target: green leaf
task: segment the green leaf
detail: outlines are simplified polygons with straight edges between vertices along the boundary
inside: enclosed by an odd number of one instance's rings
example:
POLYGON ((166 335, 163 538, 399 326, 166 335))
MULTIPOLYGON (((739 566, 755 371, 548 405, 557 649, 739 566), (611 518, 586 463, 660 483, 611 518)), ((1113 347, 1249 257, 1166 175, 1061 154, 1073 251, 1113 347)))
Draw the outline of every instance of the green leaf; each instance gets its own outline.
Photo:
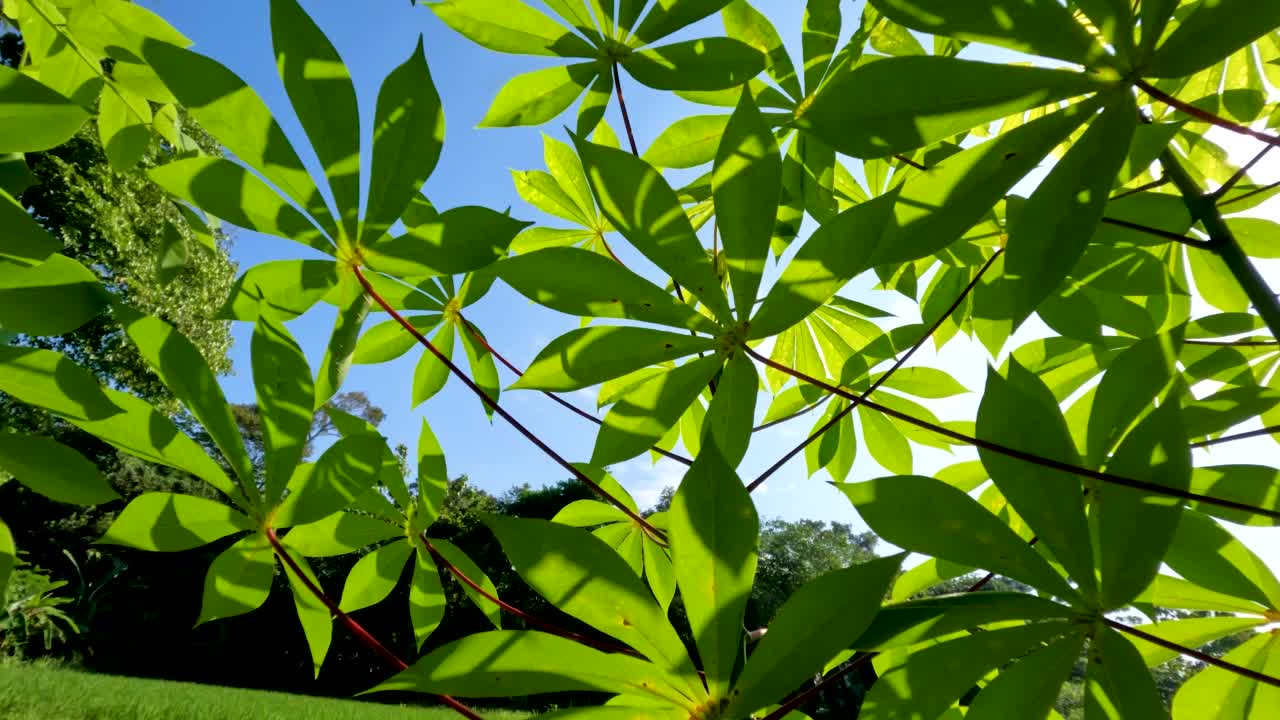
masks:
POLYGON ((393 542, 374 550, 360 558, 352 568, 345 582, 340 607, 345 612, 353 612, 373 605, 380 602, 390 595, 398 581, 413 550, 408 542, 393 542))
POLYGON ((1224 221, 1246 254, 1252 257, 1271 259, 1280 258, 1280 224, 1263 218, 1243 217, 1232 217, 1224 221))
POLYGON ((149 178, 170 193, 223 220, 244 228, 294 240, 331 256, 334 252, 333 246, 307 218, 261 180, 240 165, 222 158, 204 156, 181 159, 148 170, 149 178))
POLYGON ((368 245, 378 240, 401 215, 434 169, 443 144, 445 125, 443 110, 425 58, 420 36, 416 49, 408 59, 389 74, 380 87, 375 114, 368 205, 361 233, 361 244, 368 245))
POLYGON ((445 456, 441 447, 425 418, 420 431, 417 447, 418 459, 417 472, 418 494, 417 498, 420 515, 418 519, 422 527, 427 527, 440 516, 449 483, 445 456))
MULTIPOLYGON (((928 597, 882 607, 868 628, 851 646, 860 650, 879 651, 912 646, 977 628, 1005 625, 1017 621, 1074 620, 1078 617, 1069 607, 1029 594, 1017 592, 985 591, 928 597)), ((894 601, 901 595, 895 587, 894 601)))
POLYGON ((1108 106, 1071 147, 1011 219, 1004 275, 1013 283, 1015 296, 1014 323, 1016 328, 1058 286, 1080 259, 1102 215, 1113 180, 1125 156, 1138 121, 1138 114, 1131 95, 1120 93, 1113 97, 1108 106))
MULTIPOLYGON (((412 392, 412 405, 415 407, 431 398, 443 388, 450 374, 450 369, 428 350, 423 352, 414 372, 412 392)), ((453 323, 444 323, 431 339, 431 343, 444 357, 452 359, 455 334, 455 329, 453 323)))
MULTIPOLYGON (((808 0, 803 17, 801 38, 804 61, 804 72, 805 88, 811 95, 817 91, 832 62, 832 58, 840 35, 841 18, 838 0, 808 0)), ((857 40, 856 36, 850 40, 851 45, 857 40)))
POLYGON ((547 213, 579 225, 590 226, 591 222, 584 215, 576 203, 549 173, 540 171, 513 171, 512 175, 516 191, 526 202, 547 213))
POLYGON ((147 101, 115 85, 111 91, 102 93, 100 97, 98 119, 99 138, 111 168, 117 172, 124 172, 132 168, 144 155, 151 141, 151 134, 147 126, 152 119, 152 112, 147 101))
POLYGON ((575 501, 565 506, 552 518, 551 522, 577 527, 592 527, 597 525, 624 522, 629 522, 629 518, 614 506, 600 501, 583 499, 575 501))
POLYGON ((3 432, 0 436, 0 467, 28 488, 55 501, 80 505, 95 505, 121 498, 94 464, 77 451, 48 437, 23 433, 3 432))
POLYGON ((155 274, 160 284, 166 286, 172 283, 186 268, 190 259, 190 253, 185 239, 172 223, 165 222, 161 231, 160 246, 158 250, 155 274))
POLYGON ((358 218, 360 207, 360 142, 359 111, 355 89, 350 76, 340 56, 329 40, 296 0, 271 0, 271 31, 278 71, 294 110, 323 168, 348 240, 358 236, 358 218))
POLYGON ((295 468, 303 459, 312 422, 314 402, 314 387, 310 368, 302 351, 285 326, 267 311, 259 313, 251 345, 251 358, 257 405, 262 423, 264 491, 268 504, 278 501, 295 468))
POLYGON ((748 93, 744 90, 738 105, 723 132, 712 176, 712 185, 715 210, 738 317, 744 321, 748 319, 754 306, 769 249, 782 174, 782 165, 776 140, 748 93))
POLYGON ((520 231, 531 224, 481 206, 462 206, 441 213, 429 222, 415 226, 402 236, 385 235, 371 243, 364 252, 367 265, 371 268, 398 278, 411 278, 468 273, 486 267, 505 255, 509 246, 520 231))
MULTIPOLYGON (((1207 667, 1192 677, 1179 689, 1173 700, 1173 708, 1179 717, 1265 717, 1275 706, 1277 692, 1275 688, 1260 684, 1257 680, 1215 667, 1207 667)), ((1280 655, 1280 642, 1274 633, 1257 633, 1222 658, 1227 662, 1273 677, 1280 655)))
POLYGON ((713 161, 730 118, 726 115, 695 115, 679 119, 660 133, 643 156, 645 161, 657 168, 691 168, 713 161))
POLYGON ((598 630, 634 648, 682 682, 682 690, 692 698, 701 685, 694 667, 679 637, 636 573, 607 545, 580 529, 547 521, 486 514, 482 519, 498 539, 507 557, 521 578, 555 607, 598 630))
POLYGON ((1060 597, 1074 599, 1078 595, 1049 564, 1012 530, 965 493, 943 482, 920 476, 897 476, 855 483, 836 484, 837 488, 847 495, 869 527, 886 541, 903 548, 973 567, 980 567, 1027 583, 1060 597))
POLYGON ((102 388, 91 374, 63 356, 51 351, 0 345, 0 390, 23 402, 52 412, 116 447, 145 460, 183 470, 203 479, 230 497, 239 497, 239 492, 222 470, 196 443, 178 429, 171 420, 142 400, 126 393, 102 388))
POLYGON ((261 607, 267 599, 275 576, 275 564, 272 549, 264 535, 255 533, 241 539, 222 552, 214 559, 205 576, 203 594, 197 626, 206 622, 246 614, 261 607))
POLYGON ((52 254, 42 263, 26 267, 4 264, 3 273, 0 277, 0 326, 19 333, 38 336, 59 335, 73 331, 93 319, 107 306, 110 296, 93 272, 77 261, 59 254, 52 254))
POLYGON ((724 37, 694 39, 637 51, 621 59, 621 65, 641 84, 660 90, 703 91, 718 90, 739 86, 759 74, 764 66, 764 57, 759 51, 740 41, 724 37))
POLYGON ((269 306, 279 320, 290 320, 304 313, 331 291, 337 282, 337 264, 329 260, 285 260, 266 262, 252 267, 237 278, 219 318, 256 321, 261 304, 269 306))
POLYGON ((988 631, 941 643, 909 654, 904 662, 882 673, 867 695, 859 712, 859 720, 883 720, 889 718, 937 718, 989 672, 1071 632, 1074 626, 1056 621, 988 631))
POLYGON ((48 150, 64 143, 75 135, 89 115, 81 106, 49 87, 7 66, 0 66, 0 153, 33 152, 48 150))
POLYGON ((1084 635, 1075 635, 1062 638, 1019 659, 1017 663, 1006 668, 978 694, 965 715, 965 720, 1002 720, 1006 718, 1038 718, 1049 713, 1058 697, 1061 687, 1068 679, 1084 645, 1084 635))
MULTIPOLYGON (((352 364, 377 364, 396 359, 406 353, 417 344, 416 339, 405 330, 397 320, 388 320, 372 327, 360 337, 352 359, 352 364)), ((406 317, 406 319, 416 329, 425 335, 441 323, 443 316, 439 314, 406 317)))
MULTIPOLYGON (((1189 490, 1196 493, 1280 511, 1280 470, 1270 466, 1234 464, 1193 468, 1189 490)), ((1243 511, 1196 502, 1191 502, 1189 506, 1200 512, 1215 516, 1238 524, 1270 526, 1280 524, 1280 520, 1243 511)))
MULTIPOLYGON (((718 11, 728 4, 729 0, 656 0, 639 26, 634 29, 634 40, 644 43, 654 42, 718 11)), ((630 28, 646 3, 638 0, 622 0, 623 5, 631 4, 632 8, 619 8, 618 25, 623 28, 630 28)))
POLYGON ((0 592, 4 592, 7 588, 7 583, 12 570, 17 560, 17 552, 11 532, 4 522, 0 520, 0 592))
POLYGON ((574 150, 569 145, 544 134, 543 139, 543 150, 544 162, 548 171, 562 190, 571 197, 581 215, 592 224, 598 219, 596 208, 582 164, 574 150))
POLYGON ((1272 609, 1280 608, 1280 582, 1261 559, 1218 523, 1209 517, 1193 511, 1183 511, 1173 540, 1163 561, 1184 579, 1213 591, 1254 601, 1272 609))
MULTIPOLYGON (((1257 3, 1250 0, 1218 0, 1197 4, 1160 45, 1144 71, 1144 75, 1155 77, 1182 77, 1191 75, 1227 58, 1280 26, 1280 8, 1271 3, 1257 3)), ((1144 26, 1144 46, 1150 47, 1154 42, 1148 43, 1144 26)))
POLYGON ((1049 114, 949 157, 907 181, 897 194, 894 216, 879 239, 871 265, 881 265, 913 260, 932 254, 948 246, 982 219, 1008 191, 1095 112, 1099 101, 1088 100, 1049 114))
MULTIPOLYGON (((492 597, 497 597, 498 593, 494 584, 473 560, 449 541, 433 538, 429 541, 439 554, 448 562, 459 569, 462 573, 476 583, 492 597)), ((466 594, 494 627, 501 628, 502 611, 498 605, 473 588, 462 582, 462 587, 466 594)))
POLYGON ((1119 355, 1111 364, 1098 387, 1098 396, 1089 415, 1088 426, 1086 463, 1096 468, 1135 421, 1152 406, 1152 401, 1161 395, 1171 378, 1175 377, 1178 353, 1181 346, 1181 330, 1169 334, 1153 336, 1135 343, 1119 355))
POLYGON ((147 492, 133 499, 120 513, 97 543, 118 545, 144 550, 167 552, 175 552, 199 547, 236 532, 254 529, 255 525, 247 516, 224 504, 199 497, 162 492, 147 492))
MULTIPOLYGON (((333 624, 331 612, 324 602, 312 592, 303 579, 290 569, 285 570, 293 596, 296 612, 308 644, 313 662, 314 674, 318 677, 332 641, 333 624)), ((284 549, 297 565, 312 587, 319 588, 320 582, 306 560, 286 543, 284 549)))
POLYGON ((564 66, 556 66, 521 74, 513 78, 502 87, 479 124, 480 127, 507 127, 523 125, 538 125, 557 117, 585 91, 603 70, 595 61, 564 66))
MULTIPOLYGON (((469 327, 459 327, 459 332, 471 372, 472 379, 485 395, 496 405, 500 392, 500 383, 494 359, 482 337, 477 337, 478 329, 468 323, 469 327)), ((482 409, 491 419, 493 412, 493 405, 481 400, 482 409)))
POLYGON ((662 289, 613 260, 597 253, 577 248, 559 247, 541 249, 504 260, 496 266, 497 275, 514 289, 535 302, 571 315, 601 318, 625 318, 703 332, 710 335, 719 334, 719 328, 713 321, 697 313, 662 289))
POLYGON ((505 697, 567 691, 595 691, 636 694, 649 698, 658 698, 674 705, 691 708, 690 702, 665 685, 661 675, 654 666, 642 660, 619 654, 607 654, 565 638, 535 631, 491 631, 470 635, 434 650, 405 670, 374 688, 371 692, 406 691, 429 693, 453 693, 465 697, 505 697))
POLYGON ((439 572, 424 550, 417 548, 411 583, 409 587, 409 615, 419 651, 443 620, 447 603, 440 577, 439 572))
POLYGON ((45 262, 54 253, 62 249, 62 244, 47 233, 31 216, 24 205, 13 198, 21 192, 12 194, 4 190, 0 190, 0 221, 5 229, 4 235, 0 235, 0 261, 10 262, 19 265, 31 265, 45 262))
POLYGON ((783 604, 769 625, 769 632, 761 639, 735 685, 729 713, 735 708, 745 714, 748 708, 758 708, 786 695, 790 691, 799 686, 837 652, 849 646, 870 624, 886 591, 905 555, 899 554, 827 573, 803 585, 783 604))
POLYGON ((290 547, 307 557, 331 557, 354 552, 377 542, 398 536, 403 536, 405 529, 375 517, 339 511, 313 522, 294 528, 287 536, 290 547))
POLYGON ((1228 613, 1246 613, 1260 615, 1265 613, 1265 607, 1252 601, 1242 599, 1204 588, 1192 582, 1168 575, 1157 575, 1148 587, 1141 592, 1133 601, 1135 605, 1146 605, 1167 608, 1216 611, 1228 613))
POLYGON ((614 83, 613 70, 611 66, 603 67, 588 89, 579 107, 578 117, 575 126, 575 132, 580 135, 587 136, 603 123, 603 117, 611 99, 614 83))
POLYGON ((707 256, 674 192, 658 172, 642 160, 620 150, 588 142, 574 136, 574 141, 581 158, 598 205, 609 222, 640 252, 705 304, 722 323, 730 323, 731 316, 726 299, 707 256))
POLYGON ((825 303, 855 276, 870 268, 870 258, 875 249, 875 240, 890 217, 894 200, 893 195, 883 195, 866 202, 855 205, 817 228, 795 254, 771 289, 751 322, 748 337, 752 339, 765 338, 783 331, 799 322, 825 303))
POLYGON ((174 396, 178 398, 207 431, 240 480, 246 497, 252 500, 258 497, 256 489, 252 489, 254 471, 232 412, 214 375, 198 348, 163 320, 143 314, 118 302, 114 307, 114 314, 143 358, 174 396))
POLYGON ((1108 628, 1102 627, 1094 634, 1089 651, 1089 663, 1086 669, 1084 707, 1087 718, 1102 720, 1116 720, 1136 718, 1150 718, 1154 720, 1168 716, 1151 676, 1134 646, 1126 639, 1108 628))
MULTIPOLYGON (((240 78, 216 61, 165 42, 146 40, 142 47, 146 61, 157 73, 187 111, 236 158, 256 170, 298 204, 333 237, 338 232, 324 200, 287 137, 257 93, 240 78)), ((233 217, 211 209, 214 215, 236 222, 233 217)), ((233 191, 228 203, 233 210, 237 191, 233 191)), ((291 233, 282 236, 297 239, 291 233)))
POLYGON ((626 393, 609 411, 596 438, 591 460, 591 465, 606 466, 634 457, 653 445, 676 423, 722 365, 723 359, 717 355, 709 355, 689 362, 672 370, 646 380, 626 393))
MULTIPOLYGON (((1095 598, 1098 591, 1092 546, 1080 479, 1072 474, 980 449, 979 455, 991 478, 1009 502, 1075 580, 1086 597, 1095 598)), ((1068 427, 1051 392, 1041 379, 1010 357, 1005 377, 990 369, 977 417, 976 430, 979 437, 1034 455, 1074 465, 1081 464, 1068 427)))
MULTIPOLYGON (((917 397, 933 399, 950 397, 971 392, 956 379, 942 370, 924 366, 900 368, 884 381, 883 387, 900 391, 917 397)), ((871 376, 870 381, 875 383, 884 373, 871 376)))
POLYGON ((705 676, 706 685, 713 699, 726 698, 735 661, 742 648, 743 618, 756 570, 759 526, 756 510, 744 486, 713 443, 707 443, 690 467, 673 498, 669 512, 669 534, 674 569, 705 676))
POLYGON ((890 472, 898 474, 909 474, 912 470, 912 453, 906 438, 893 425, 889 419, 877 412, 868 410, 859 404, 857 411, 862 426, 862 430, 868 451, 879 465, 890 472))
POLYGON ((1010 0, 874 0, 873 4, 893 21, 918 31, 955 38, 963 41, 989 43, 1027 54, 1050 57, 1087 66, 1097 64, 1108 57, 1106 52, 1074 17, 1067 7, 1053 3, 1030 3, 1010 0))
POLYGON ((614 326, 593 326, 569 332, 554 340, 543 349, 512 388, 557 391, 568 391, 592 386, 650 366, 712 349, 713 340, 636 327, 614 326))
POLYGON ((1196 288, 1207 303, 1215 308, 1228 312, 1245 312, 1250 306, 1249 299, 1225 263, 1218 255, 1203 248, 1187 247, 1185 253, 1192 272, 1196 288))
POLYGON ((341 438, 327 449, 316 463, 312 472, 298 475, 290 482, 289 493, 273 516, 276 527, 300 526, 317 521, 351 504, 355 499, 376 482, 380 471, 385 442, 380 435, 366 433, 341 438))
POLYGON ((590 45, 542 13, 535 10, 519 0, 445 0, 424 5, 451 28, 481 46, 498 52, 531 55, 594 57, 596 52, 590 45))
MULTIPOLYGON (((1155 578, 1167 550, 1172 541, 1182 513, 1180 502, 1175 498, 1145 493, 1129 488, 1103 483, 1093 487, 1100 547, 1102 600, 1105 609, 1118 608, 1129 603, 1155 578)), ((1105 469, 1112 474, 1184 489, 1190 485, 1191 457, 1177 402, 1167 402, 1144 419, 1121 444, 1105 469)))
POLYGON ((829 79, 807 108, 798 109, 796 126, 813 134, 840 152, 858 158, 883 157, 927 146, 993 120, 1067 98, 1103 89, 1099 81, 1077 72, 971 61, 933 56, 886 58, 840 71, 829 79), (863 101, 871 97, 878 99, 873 103, 863 101))
POLYGON ((339 307, 332 332, 315 381, 315 408, 320 408, 333 397, 341 386, 350 367, 362 326, 372 306, 372 300, 352 273, 346 272, 340 278, 336 290, 339 307))
POLYGON ((760 381, 753 362, 744 352, 738 351, 726 361, 723 372, 717 384, 716 392, 709 405, 703 427, 703 433, 709 436, 717 448, 721 448, 724 459, 730 467, 736 468, 745 455, 749 445, 755 418, 755 410, 760 381))
POLYGON ((746 0, 731 0, 721 11, 721 16, 727 35, 749 45, 765 55, 765 71, 793 100, 804 96, 795 68, 776 29, 766 16, 757 10, 746 0))

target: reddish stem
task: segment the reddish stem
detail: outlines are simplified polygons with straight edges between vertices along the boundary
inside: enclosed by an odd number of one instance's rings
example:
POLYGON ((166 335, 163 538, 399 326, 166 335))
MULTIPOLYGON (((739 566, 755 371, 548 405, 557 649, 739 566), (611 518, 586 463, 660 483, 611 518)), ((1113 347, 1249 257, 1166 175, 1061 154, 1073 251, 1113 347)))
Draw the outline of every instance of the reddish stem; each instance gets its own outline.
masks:
POLYGON ((636 657, 644 657, 629 647, 600 641, 560 627, 530 614, 502 600, 482 587, 441 554, 437 550, 425 534, 419 534, 420 538, 435 562, 448 570, 454 577, 503 611, 516 617, 528 624, 542 630, 606 652, 626 654, 636 657))
MULTIPOLYGON (((463 321, 474 338, 492 355, 509 370, 516 375, 522 377, 524 372, 510 362, 490 345, 475 326, 459 313, 459 318, 463 321)), ((598 425, 603 425, 601 420, 551 392, 541 391, 544 395, 578 415, 598 425)), ((692 464, 692 460, 655 446, 651 449, 663 456, 688 466, 692 464)))
MULTIPOLYGON (((265 535, 279 558, 309 591, 364 645, 380 656, 384 662, 398 672, 406 670, 409 666, 393 652, 385 646, 349 615, 319 587, 307 575, 283 546, 273 528, 268 527, 265 531, 265 535)), ((481 716, 457 700, 447 695, 436 695, 444 704, 470 720, 484 720, 481 716)))
MULTIPOLYGON (((852 397, 849 405, 835 414, 830 419, 798 445, 782 457, 747 486, 748 492, 752 491, 765 481, 788 461, 846 416, 858 405, 866 402, 867 398, 884 383, 913 356, 916 351, 926 343, 941 326, 959 307, 1003 251, 998 249, 984 264, 947 310, 936 320, 908 351, 895 361, 894 365, 882 375, 865 391, 860 396, 852 397)), ((755 357, 760 358, 748 347, 747 352, 755 357)))
POLYGON ((555 451, 540 438, 502 407, 454 364, 451 359, 442 353, 376 291, 359 266, 353 265, 352 270, 367 294, 422 345, 429 351, 488 406, 531 442, 577 479, 585 484, 605 500, 619 509, 657 542, 665 546, 665 534, 584 474, 555 451))
POLYGON ((1273 510, 1231 500, 1213 497, 1151 482, 1137 480, 1074 465, 1005 446, 986 440, 974 437, 931 423, 860 397, 763 356, 746 346, 745 352, 757 361, 844 398, 858 401, 862 405, 888 416, 960 442, 1026 462, 1153 494, 1173 497, 1280 519, 1280 510, 1273 510))
POLYGON ((1153 98, 1202 121, 1217 126, 1235 133, 1251 137, 1273 146, 1280 146, 1280 137, 1276 137, 1227 120, 1177 98, 1159 89, 1144 80, 1140 79, 1135 82, 1136 86, 1153 98))

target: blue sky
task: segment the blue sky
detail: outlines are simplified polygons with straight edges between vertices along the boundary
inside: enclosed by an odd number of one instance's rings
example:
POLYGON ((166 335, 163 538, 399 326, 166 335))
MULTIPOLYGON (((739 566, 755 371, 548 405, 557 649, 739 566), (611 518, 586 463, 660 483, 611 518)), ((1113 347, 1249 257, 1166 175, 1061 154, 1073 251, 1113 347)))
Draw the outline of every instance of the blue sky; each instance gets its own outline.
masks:
MULTIPOLYGON (((360 3, 304 0, 302 4, 330 38, 346 62, 357 88, 363 125, 366 169, 373 108, 381 80, 413 51, 420 34, 446 116, 446 140, 440 161, 423 191, 440 209, 472 204, 510 210, 518 219, 552 221, 524 203, 514 191, 509 170, 543 169, 541 132, 566 140, 561 124, 572 124, 575 109, 540 128, 476 129, 496 91, 512 76, 557 62, 553 59, 498 54, 477 46, 452 31, 422 7, 411 7, 407 0, 380 0, 360 3)), ((394 363, 353 368, 343 389, 363 391, 388 413, 381 429, 390 441, 414 447, 422 417, 428 420, 446 451, 451 474, 466 473, 478 486, 496 493, 521 482, 539 485, 563 479, 566 473, 499 419, 490 424, 473 395, 455 379, 425 406, 410 407, 411 377, 420 352, 417 348, 394 363)), ((276 73, 270 39, 268 3, 263 0, 145 0, 140 3, 158 12, 195 42, 194 49, 225 64, 259 91, 314 172, 317 167, 276 73)), ((518 365, 526 365, 549 340, 578 326, 577 320, 531 304, 501 283, 466 315, 485 331, 494 347, 518 365)), ((794 459, 756 493, 761 515, 841 521, 864 527, 845 498, 825 482, 825 473, 807 479, 802 456, 794 459)), ((595 427, 532 391, 514 391, 502 394, 502 404, 571 461, 590 457, 595 427)), ((624 88, 641 152, 668 125, 686 114, 719 112, 631 83, 624 88)), ((944 368, 972 390, 980 390, 990 358, 981 347, 960 337, 938 354, 929 346, 912 363, 944 368)), ((678 484, 683 466, 664 460, 655 465, 644 457, 617 466, 614 473, 643 506, 654 501, 661 487, 678 484)), ((795 420, 757 436, 739 472, 751 479, 804 437, 817 418, 795 420)), ((232 253, 242 270, 264 261, 306 257, 311 251, 293 242, 237 229, 232 253)), ((253 402, 249 361, 250 325, 237 323, 232 354, 236 370, 223 384, 231 402, 253 402)), ((316 368, 333 320, 333 309, 320 307, 289 325, 316 368)), ((1280 446, 1266 438, 1242 443, 1197 460, 1201 465, 1241 461, 1280 466, 1280 446)), ((796 0, 755 0, 754 5, 771 18, 789 48, 798 49, 803 3, 796 0)), ((914 304, 897 295, 871 289, 869 282, 857 281, 844 294, 894 312, 900 322, 918 321, 914 304)), ((1242 530, 1241 537, 1276 569, 1280 569, 1280 543, 1274 528, 1242 530)), ((942 419, 972 419, 978 403, 976 392, 928 404, 942 419)), ((916 471, 923 474, 976 455, 966 449, 953 455, 916 446, 916 471)), ((851 480, 885 475, 861 446, 851 480)), ((717 15, 679 33, 682 38, 724 34, 717 15)), ((842 3, 846 38, 862 10, 860 3, 842 3)), ((1012 348, 1042 333, 1044 327, 1029 322, 1008 345, 1012 348)), ((652 271, 643 258, 623 247, 619 253, 630 267, 652 271)), ((1248 156, 1252 146, 1229 137, 1225 143, 1235 159, 1248 156)), ((580 391, 569 398, 583 408, 594 410, 594 392, 580 391)), ((621 118, 612 102, 605 117, 621 133, 621 118)), ((1256 173, 1266 179, 1280 179, 1274 162, 1256 173)), ((1274 200, 1257 212, 1275 219, 1280 213, 1274 200)), ((1280 270, 1274 262, 1263 270, 1280 286, 1280 270)), ((757 409, 762 415, 769 399, 762 394, 757 409)), ((502 370, 504 387, 515 380, 502 370)), ((386 318, 378 313, 366 326, 386 318)))

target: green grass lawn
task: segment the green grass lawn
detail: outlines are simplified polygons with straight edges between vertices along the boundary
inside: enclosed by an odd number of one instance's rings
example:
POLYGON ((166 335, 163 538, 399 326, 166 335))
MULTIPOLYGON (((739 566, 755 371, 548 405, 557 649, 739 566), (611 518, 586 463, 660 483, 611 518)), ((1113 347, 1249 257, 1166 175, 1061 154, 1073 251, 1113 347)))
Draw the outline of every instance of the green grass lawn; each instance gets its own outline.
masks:
MULTIPOLYGON (((7 720, 435 720, 449 720, 460 717, 447 708, 416 708, 183 683, 102 675, 37 665, 0 665, 0 718, 7 720)), ((530 715, 509 711, 483 711, 487 720, 522 720, 530 715)))

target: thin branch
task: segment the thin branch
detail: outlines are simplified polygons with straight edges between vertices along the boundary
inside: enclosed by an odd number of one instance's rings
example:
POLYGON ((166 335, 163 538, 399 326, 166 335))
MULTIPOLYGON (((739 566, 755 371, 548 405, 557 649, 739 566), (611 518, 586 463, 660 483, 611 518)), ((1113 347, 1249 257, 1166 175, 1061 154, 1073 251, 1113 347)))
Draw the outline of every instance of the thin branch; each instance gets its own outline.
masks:
POLYGON ((1273 145, 1267 145, 1249 161, 1235 172, 1226 182, 1210 195, 1216 200, 1222 198, 1230 189, 1247 176, 1248 171, 1250 170, 1268 154, 1275 146, 1273 145))
POLYGON ((503 611, 525 622, 544 631, 606 652, 626 654, 636 657, 643 657, 640 653, 628 647, 597 640, 563 628, 541 619, 502 600, 482 587, 446 558, 437 550, 426 535, 422 533, 419 537, 436 564, 446 568, 454 577, 472 590, 497 606, 503 611))
MULTIPOLYGON (((408 665, 339 607, 340 606, 312 581, 283 546, 273 528, 268 527, 265 531, 266 536, 276 554, 305 587, 310 592, 363 644, 381 657, 385 663, 398 672, 408 669, 408 665)), ((443 703, 470 720, 483 720, 483 718, 465 705, 448 695, 436 695, 443 703)))
POLYGON ((1166 175, 1137 187, 1119 193, 1107 199, 1112 201, 1157 188, 1169 183, 1170 181, 1166 175))
POLYGON ((1270 135, 1227 120, 1177 98, 1162 91, 1144 80, 1140 79, 1135 82, 1136 86, 1153 98, 1197 119, 1236 133, 1250 137, 1273 146, 1280 146, 1280 137, 1270 135))
POLYGON ((1148 234, 1166 239, 1193 247, 1208 248, 1210 243, 1184 235, 1120 219, 1108 217, 1102 217, 1101 222, 1148 234))
POLYGON ((811 687, 782 704, 776 710, 765 716, 762 720, 780 720, 816 695, 828 684, 854 671, 876 656, 878 652, 869 652, 860 656, 830 675, 825 676, 811 687))
POLYGON ((1220 201, 1217 205, 1221 208, 1265 192, 1268 192, 1280 186, 1280 181, 1276 181, 1265 186, 1263 186, 1229 199, 1220 201))
POLYGON ((1225 499, 1213 497, 1151 482, 1137 480, 1074 465, 1005 446, 943 427, 860 397, 763 356, 748 347, 744 351, 759 362, 850 400, 858 400, 860 404, 888 416, 960 442, 1026 462, 1153 494, 1173 497, 1257 514, 1273 518, 1280 519, 1280 511, 1225 499))
POLYGON ((1261 428, 1257 430, 1249 431, 1191 443, 1190 447, 1194 449, 1203 448, 1235 441, 1264 436, 1280 433, 1280 425, 1261 428))
MULTIPOLYGON (((844 392, 837 393, 852 400, 849 405, 835 414, 825 423, 761 474, 747 486, 748 492, 752 491, 766 480, 792 458, 851 412, 856 406, 867 402, 868 396, 880 387, 921 348, 959 307, 981 280, 986 271, 992 266, 1004 250, 998 249, 984 264, 947 310, 938 318, 907 352, 897 359, 892 367, 878 378, 872 385, 859 396, 855 397, 844 392)), ((762 357, 747 347, 747 353, 758 359, 762 357)))
POLYGON ((1103 616, 1102 621, 1110 627, 1120 632, 1128 634, 1167 649, 1246 678, 1275 687, 1280 687, 1280 679, 1227 661, 1208 654, 1173 642, 1103 616))
POLYGON ((786 416, 755 426, 752 430, 753 433, 762 431, 796 418, 808 413, 816 409, 831 399, 832 395, 827 395, 819 400, 809 405, 786 416))
MULTIPOLYGON (((523 371, 509 361, 491 346, 474 325, 459 313, 459 317, 466 326, 474 338, 492 355, 511 372, 519 377, 523 376, 523 371)), ((541 390, 542 394, 580 416, 598 425, 603 425, 602 420, 576 406, 554 393, 541 390)), ((691 460, 675 453, 670 452, 654 446, 651 449, 663 456, 688 466, 692 464, 691 460)))
MULTIPOLYGON (((979 591, 994 579, 995 573, 989 572, 963 592, 970 593, 979 591)), ((1036 545, 1039 539, 1038 536, 1034 536, 1028 540, 1028 547, 1032 547, 1036 545)))
POLYGON ((1242 347, 1251 347, 1274 346, 1280 345, 1280 341, 1272 340, 1244 340, 1222 341, 1195 339, 1188 339, 1183 341, 1183 344, 1209 346, 1242 347))
POLYGON ((896 154, 891 157, 900 162, 910 166, 918 170, 924 171, 929 170, 927 166, 911 159, 901 154, 896 154))
POLYGON ((565 459, 502 407, 454 364, 451 359, 439 351, 432 343, 385 300, 373 287, 359 266, 353 265, 352 270, 367 294, 422 345, 429 351, 487 405, 521 434, 577 479, 587 485, 606 501, 618 508, 657 542, 665 545, 665 534, 603 488, 565 459))

